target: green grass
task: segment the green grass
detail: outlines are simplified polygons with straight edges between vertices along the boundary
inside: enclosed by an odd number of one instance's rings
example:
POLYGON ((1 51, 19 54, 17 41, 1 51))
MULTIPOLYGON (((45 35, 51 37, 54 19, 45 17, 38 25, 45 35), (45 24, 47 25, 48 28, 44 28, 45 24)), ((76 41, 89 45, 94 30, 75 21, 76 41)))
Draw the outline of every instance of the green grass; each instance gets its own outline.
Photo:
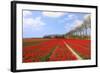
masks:
POLYGON ((40 61, 47 61, 49 59, 53 52, 57 47, 58 46, 55 47, 51 50, 49 54, 44 57, 41 58, 40 61))

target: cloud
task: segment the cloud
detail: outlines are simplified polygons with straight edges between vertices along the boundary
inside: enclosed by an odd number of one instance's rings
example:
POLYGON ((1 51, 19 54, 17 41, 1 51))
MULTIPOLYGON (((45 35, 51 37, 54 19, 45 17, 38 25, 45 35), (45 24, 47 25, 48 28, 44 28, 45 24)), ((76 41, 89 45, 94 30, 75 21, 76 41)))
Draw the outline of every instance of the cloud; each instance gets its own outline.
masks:
POLYGON ((85 20, 90 17, 90 14, 86 14, 84 17, 85 20))
POLYGON ((64 13, 62 12, 43 12, 42 14, 45 16, 52 17, 56 18, 64 15, 64 13))
POLYGON ((68 17, 70 19, 74 18, 76 16, 72 14, 69 14, 68 17))
POLYGON ((72 14, 66 13, 66 19, 65 17, 62 21, 61 19, 62 24, 63 22, 67 22, 72 21, 72 22, 77 19, 78 19, 76 15, 72 14))
POLYGON ((76 28, 82 25, 83 21, 81 20, 77 20, 79 19, 76 20, 72 23, 71 24, 69 23, 65 24, 65 27, 64 27, 67 31, 68 32, 75 29, 76 28))
POLYGON ((82 25, 83 21, 81 20, 75 20, 74 22, 73 29, 82 25))
POLYGON ((47 25, 42 21, 42 18, 41 17, 31 18, 33 17, 29 18, 24 18, 23 22, 24 24, 24 26, 28 27, 26 26, 30 26, 32 29, 36 30, 40 30, 44 27, 43 26, 47 25))
POLYGON ((73 28, 80 27, 83 23, 84 25, 84 21, 85 19, 85 22, 90 24, 91 20, 90 18, 90 14, 87 14, 84 16, 84 20, 78 20, 80 19, 75 18, 77 19, 73 22, 73 25, 74 23, 73 28))
POLYGON ((65 32, 69 32, 73 27, 74 26, 69 23, 67 23, 68 24, 65 24, 64 28, 66 29, 64 30, 68 30, 65 32))
POLYGON ((90 14, 88 14, 84 16, 84 24, 91 24, 91 18, 90 14))
POLYGON ((68 14, 66 19, 64 20, 73 20, 77 19, 76 15, 72 14, 68 14))
POLYGON ((24 19, 26 17, 28 17, 32 15, 32 12, 30 11, 23 11, 23 15, 24 19))

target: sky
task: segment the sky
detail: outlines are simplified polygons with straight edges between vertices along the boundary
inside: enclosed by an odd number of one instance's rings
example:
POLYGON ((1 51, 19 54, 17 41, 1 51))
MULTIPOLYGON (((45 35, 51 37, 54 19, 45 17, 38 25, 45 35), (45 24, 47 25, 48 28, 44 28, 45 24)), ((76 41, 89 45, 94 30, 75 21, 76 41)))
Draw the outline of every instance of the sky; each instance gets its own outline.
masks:
POLYGON ((28 10, 23 10, 23 38, 40 38, 47 35, 65 34, 66 33, 78 26, 81 25, 84 20, 84 19, 88 14, 89 13, 85 13, 69 12, 62 12, 48 11, 44 11, 28 10))

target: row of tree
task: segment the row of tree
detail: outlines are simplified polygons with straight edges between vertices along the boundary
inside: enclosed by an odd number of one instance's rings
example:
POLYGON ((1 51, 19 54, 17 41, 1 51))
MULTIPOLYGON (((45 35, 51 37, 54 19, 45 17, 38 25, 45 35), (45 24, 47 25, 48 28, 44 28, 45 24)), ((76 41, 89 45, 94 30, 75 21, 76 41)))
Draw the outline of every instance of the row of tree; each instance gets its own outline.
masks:
POLYGON ((80 24, 80 26, 78 26, 73 29, 67 33, 66 32, 66 37, 69 38, 77 38, 90 39, 91 31, 91 18, 89 14, 88 16, 86 16, 83 22, 83 23, 80 24))
MULTIPOLYGON (((60 35, 49 35, 43 37, 45 38, 76 38, 80 39, 78 38, 83 39, 90 39, 91 31, 91 19, 90 15, 87 15, 82 23, 75 27, 73 27, 73 29, 68 32, 68 33, 60 35)), ((76 25, 77 25, 77 24, 76 23, 76 25)))

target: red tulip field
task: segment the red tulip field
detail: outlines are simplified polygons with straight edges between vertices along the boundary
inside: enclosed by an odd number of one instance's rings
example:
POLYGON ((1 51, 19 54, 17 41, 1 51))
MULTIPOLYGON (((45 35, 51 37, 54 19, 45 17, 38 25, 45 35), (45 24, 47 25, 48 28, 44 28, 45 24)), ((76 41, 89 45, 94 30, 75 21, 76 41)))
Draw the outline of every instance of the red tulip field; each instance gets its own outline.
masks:
POLYGON ((23 63, 38 62, 42 62, 57 61, 67 61, 84 60, 91 59, 91 42, 90 40, 78 39, 74 39, 58 38, 50 38, 52 39, 46 38, 34 38, 30 39, 23 39, 23 54, 22 52, 23 60, 22 59, 23 63))

